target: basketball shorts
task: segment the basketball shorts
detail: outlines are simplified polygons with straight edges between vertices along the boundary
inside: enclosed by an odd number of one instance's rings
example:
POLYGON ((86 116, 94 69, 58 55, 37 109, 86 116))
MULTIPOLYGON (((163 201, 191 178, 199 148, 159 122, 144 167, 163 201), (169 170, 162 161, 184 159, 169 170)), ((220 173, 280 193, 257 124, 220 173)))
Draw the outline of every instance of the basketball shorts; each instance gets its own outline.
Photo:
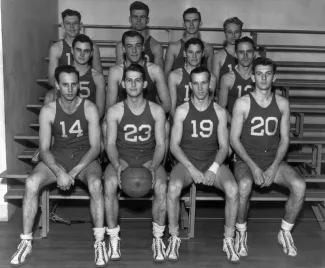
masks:
POLYGON ((147 162, 153 159, 154 150, 140 150, 136 151, 118 150, 119 154, 119 158, 123 159, 130 167, 140 167, 147 162))
POLYGON ((184 149, 183 147, 183 151, 191 163, 200 171, 204 173, 205 172, 206 172, 213 163, 215 160, 215 156, 216 158, 217 151, 210 151, 194 150, 184 149))
MULTIPOLYGON (((246 150, 248 154, 254 162, 262 169, 260 170, 266 171, 272 164, 274 160, 276 155, 277 149, 274 150, 264 151, 251 150, 251 151, 246 150)), ((236 157, 236 162, 241 161, 243 161, 237 154, 236 157)))
POLYGON ((53 148, 53 150, 51 151, 54 156, 55 160, 67 171, 65 172, 70 172, 81 160, 84 155, 86 154, 89 149, 89 148, 70 149, 64 148, 53 148))

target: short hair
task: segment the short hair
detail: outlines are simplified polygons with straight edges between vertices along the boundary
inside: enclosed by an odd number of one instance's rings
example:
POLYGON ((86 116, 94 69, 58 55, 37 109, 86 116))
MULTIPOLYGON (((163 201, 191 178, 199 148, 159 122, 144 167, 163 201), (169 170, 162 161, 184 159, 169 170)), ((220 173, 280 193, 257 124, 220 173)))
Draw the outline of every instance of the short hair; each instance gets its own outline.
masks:
POLYGON ((147 13, 147 17, 149 14, 149 9, 148 5, 147 5, 144 3, 140 1, 137 1, 133 2, 130 6, 129 11, 130 9, 130 13, 134 10, 145 10, 147 13))
POLYGON ((74 74, 72 73, 76 74, 76 75, 78 79, 78 83, 79 81, 79 73, 74 66, 68 65, 64 65, 57 67, 55 70, 55 75, 54 73, 55 78, 58 83, 60 82, 60 80, 59 78, 61 73, 74 74))
POLYGON ((80 34, 76 36, 72 43, 72 48, 75 48, 75 46, 77 42, 84 43, 89 43, 92 51, 93 49, 93 43, 91 39, 86 35, 82 34, 80 34))
POLYGON ((63 21, 65 17, 68 16, 77 16, 80 22, 81 20, 81 15, 78 11, 69 9, 64 10, 61 14, 62 18, 63 21))
POLYGON ((140 65, 136 63, 131 63, 130 66, 124 69, 123 78, 124 81, 126 77, 126 73, 132 71, 141 73, 143 80, 143 81, 147 80, 145 78, 145 71, 143 67, 143 66, 140 65))
POLYGON ((189 39, 189 40, 185 42, 185 52, 189 47, 191 45, 199 45, 201 48, 203 52, 204 50, 204 43, 198 38, 193 38, 189 39))
POLYGON ((211 76, 211 74, 207 68, 202 66, 199 66, 195 68, 191 71, 190 75, 190 79, 192 83, 192 77, 194 74, 198 74, 206 72, 208 75, 208 79, 210 82, 211 76))
POLYGON ((235 41, 235 51, 237 51, 238 45, 241 43, 250 43, 253 47, 254 51, 256 48, 255 49, 255 44, 253 40, 253 39, 250 38, 246 36, 244 37, 243 37, 235 41))
POLYGON ((186 9, 183 13, 183 21, 185 21, 185 15, 188 14, 192 14, 194 13, 199 15, 199 21, 201 21, 201 14, 198 10, 197 8, 193 7, 186 9))
POLYGON ((237 17, 231 17, 233 18, 228 18, 223 24, 224 32, 226 32, 226 29, 227 25, 232 23, 233 24, 237 24, 238 26, 239 24, 241 31, 244 23, 237 17))
POLYGON ((139 37, 141 39, 141 43, 143 46, 144 42, 144 38, 139 32, 132 30, 131 30, 124 32, 124 34, 122 36, 122 43, 124 47, 125 45, 125 41, 127 37, 139 37))
POLYGON ((272 66, 273 73, 275 74, 277 69, 276 63, 272 60, 269 58, 263 57, 260 57, 256 58, 253 62, 253 73, 255 73, 255 68, 260 65, 265 66, 272 66))

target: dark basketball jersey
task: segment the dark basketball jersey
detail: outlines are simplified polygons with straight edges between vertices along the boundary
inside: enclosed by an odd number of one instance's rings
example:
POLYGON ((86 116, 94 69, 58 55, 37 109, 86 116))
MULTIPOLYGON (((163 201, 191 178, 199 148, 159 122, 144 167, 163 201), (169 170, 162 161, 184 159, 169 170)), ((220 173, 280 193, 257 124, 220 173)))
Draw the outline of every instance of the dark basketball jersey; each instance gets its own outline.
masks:
POLYGON ((224 74, 234 70, 235 66, 236 66, 238 61, 237 58, 228 53, 229 52, 225 49, 223 50, 227 53, 226 58, 221 68, 220 67, 219 81, 221 78, 223 74, 224 76, 224 74))
POLYGON ((185 154, 193 165, 201 171, 203 172, 209 168, 214 161, 218 148, 218 137, 217 133, 218 123, 218 118, 215 111, 213 101, 211 101, 208 107, 205 111, 198 111, 192 102, 193 101, 189 101, 189 110, 187 115, 183 123, 183 130, 182 139, 180 145, 185 154))
POLYGON ((71 52, 71 48, 65 40, 65 39, 62 40, 63 46, 62 53, 59 59, 58 66, 67 65, 72 65, 73 63, 73 56, 71 52))
POLYGON ((83 98, 80 104, 76 111, 72 114, 68 114, 64 112, 58 100, 56 100, 56 112, 54 121, 52 127, 52 136, 54 136, 54 141, 53 150, 58 149, 78 150, 82 149, 86 149, 90 148, 89 138, 88 133, 88 122, 85 116, 85 112, 84 107, 85 101, 83 98))
POLYGON ((151 38, 151 36, 149 36, 145 42, 144 45, 144 49, 145 57, 146 61, 154 63, 154 56, 152 52, 150 44, 151 38))
POLYGON ((149 105, 149 101, 146 101, 145 108, 143 112, 139 115, 135 115, 130 109, 124 100, 124 113, 122 118, 118 126, 117 139, 116 144, 119 154, 126 155, 139 155, 139 153, 153 153, 155 149, 156 144, 155 137, 155 121, 153 118, 149 105))
POLYGON ((79 80, 80 84, 80 89, 79 96, 83 98, 87 99, 91 101, 95 104, 96 104, 96 85, 94 81, 92 73, 93 70, 90 66, 86 73, 82 76, 81 75, 79 80))
POLYGON ((177 87, 177 94, 176 107, 177 107, 185 102, 189 101, 190 91, 189 85, 190 79, 190 75, 183 66, 182 69, 182 79, 180 83, 177 87))
POLYGON ((250 101, 251 101, 250 108, 247 118, 244 122, 241 137, 241 141, 244 147, 249 155, 254 155, 254 153, 265 152, 276 150, 278 146, 280 139, 280 130, 281 113, 277 104, 275 94, 273 94, 272 100, 268 107, 264 108, 259 105, 254 98, 251 93, 249 93, 250 101))
POLYGON ((235 80, 233 86, 229 92, 228 95, 227 109, 230 114, 232 114, 233 108, 234 105, 237 99, 243 96, 248 94, 253 91, 253 81, 251 77, 249 79, 245 79, 240 75, 236 69, 233 70, 233 71, 235 75, 235 80))

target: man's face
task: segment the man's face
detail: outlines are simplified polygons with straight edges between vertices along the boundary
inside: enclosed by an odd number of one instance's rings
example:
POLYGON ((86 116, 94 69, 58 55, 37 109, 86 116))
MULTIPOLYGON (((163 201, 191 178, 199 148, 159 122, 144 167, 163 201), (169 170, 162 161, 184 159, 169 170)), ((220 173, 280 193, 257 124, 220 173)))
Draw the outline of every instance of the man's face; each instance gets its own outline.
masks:
POLYGON ((200 65, 201 61, 201 60, 203 56, 204 55, 200 45, 192 44, 191 44, 185 52, 184 50, 184 57, 186 58, 186 62, 190 65, 195 67, 200 65))
POLYGON ((185 15, 183 25, 187 33, 191 34, 195 34, 198 32, 201 25, 201 22, 199 18, 199 14, 195 13, 190 13, 185 15))
POLYGON ((210 88, 209 85, 210 83, 208 73, 204 72, 197 74, 193 74, 191 78, 190 86, 194 95, 194 97, 198 99, 198 100, 202 100, 208 97, 209 95, 210 88))
POLYGON ((149 22, 149 18, 147 12, 144 10, 132 10, 129 19, 129 21, 131 25, 131 28, 136 31, 143 31, 146 27, 146 26, 149 22))
POLYGON ((241 29, 240 25, 232 23, 228 23, 230 24, 227 24, 225 34, 227 43, 232 44, 230 45, 235 45, 235 41, 239 39, 241 36, 241 29))
POLYGON ((254 59, 254 48, 252 44, 248 42, 243 42, 238 44, 236 53, 237 55, 239 65, 244 66, 242 67, 247 67, 251 66, 254 59))
POLYGON ((141 73, 136 71, 129 71, 127 72, 126 72, 124 81, 122 81, 122 86, 126 89, 127 95, 129 95, 131 97, 137 97, 142 94, 143 90, 146 86, 147 84, 143 77, 141 73))
POLYGON ((68 36, 73 38, 77 36, 80 32, 81 26, 81 24, 78 17, 76 16, 66 16, 63 21, 63 25, 62 25, 65 30, 65 32, 68 36))
POLYGON ((126 58, 132 63, 137 63, 141 60, 142 56, 143 48, 143 44, 140 42, 142 41, 140 37, 136 36, 137 37, 127 37, 125 40, 125 46, 123 46, 123 50, 125 54, 126 52, 126 58))
POLYGON ((253 83, 254 81, 256 86, 256 87, 260 89, 261 90, 267 90, 271 87, 273 82, 275 82, 276 78, 276 76, 273 72, 272 65, 257 65, 255 68, 255 72, 252 76, 253 83))
POLYGON ((73 49, 72 48, 72 53, 75 61, 79 64, 83 65, 88 64, 91 57, 93 53, 92 54, 91 45, 87 42, 83 43, 78 41, 75 45, 73 49))
POLYGON ((62 72, 59 77, 59 82, 56 81, 56 88, 60 91, 61 97, 70 102, 74 100, 77 95, 79 87, 79 84, 77 75, 74 73, 68 73, 62 72))

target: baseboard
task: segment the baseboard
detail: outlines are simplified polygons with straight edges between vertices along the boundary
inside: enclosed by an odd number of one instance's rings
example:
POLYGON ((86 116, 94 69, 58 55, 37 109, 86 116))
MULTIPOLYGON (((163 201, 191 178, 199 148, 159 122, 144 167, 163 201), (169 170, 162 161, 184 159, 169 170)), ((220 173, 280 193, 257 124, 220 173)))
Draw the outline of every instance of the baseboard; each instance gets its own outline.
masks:
POLYGON ((14 213, 16 209, 16 206, 10 203, 6 203, 4 204, 0 204, 0 221, 9 221, 11 217, 14 213))

